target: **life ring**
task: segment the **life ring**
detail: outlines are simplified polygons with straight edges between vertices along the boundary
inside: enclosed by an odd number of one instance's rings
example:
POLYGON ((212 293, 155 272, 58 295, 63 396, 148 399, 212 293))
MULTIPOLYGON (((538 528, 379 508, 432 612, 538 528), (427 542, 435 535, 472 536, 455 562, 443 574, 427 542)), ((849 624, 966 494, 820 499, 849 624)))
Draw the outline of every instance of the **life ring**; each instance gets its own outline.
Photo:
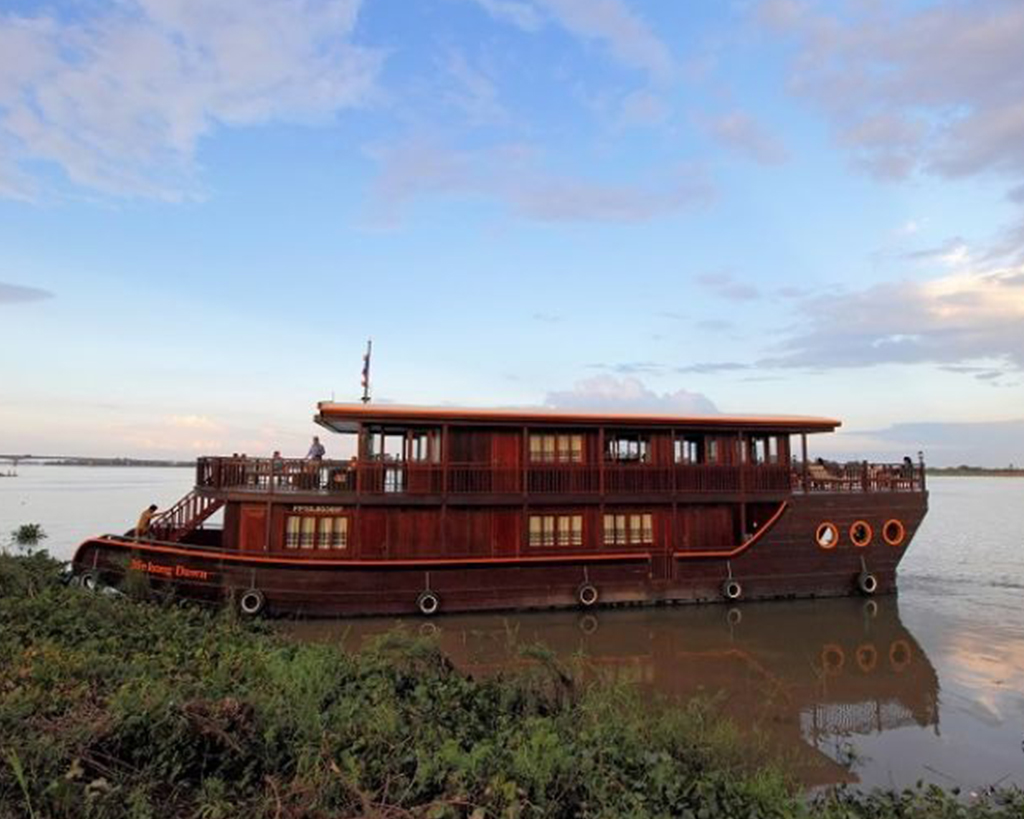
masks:
POLYGON ((866 643, 859 646, 856 651, 855 656, 858 666, 862 672, 868 673, 874 670, 877 664, 878 656, 877 650, 873 644, 866 643))
POLYGON ((81 574, 79 580, 79 585, 85 590, 91 592, 95 592, 99 590, 101 585, 99 574, 94 570, 90 570, 81 574))
POLYGON ((830 675, 838 675, 841 671, 845 663, 845 655, 841 647, 836 644, 828 644, 823 647, 821 654, 821 661, 824 672, 830 675))
POLYGON ((440 608, 440 600, 437 594, 429 590, 425 590, 417 597, 416 605, 421 614, 428 616, 434 615, 440 608))
POLYGON ((884 525, 882 529, 882 535, 885 542, 889 545, 894 547, 898 547, 904 542, 906 535, 906 531, 902 522, 897 519, 889 519, 884 525))
POLYGON ((861 593, 869 596, 873 595, 878 589, 878 581, 875 575, 867 571, 863 571, 858 575, 857 584, 861 593))
POLYGON ((599 593, 596 587, 590 583, 582 583, 577 590, 577 600, 583 607, 588 608, 594 606, 598 601, 599 597, 599 593))
POLYGON ((878 603, 874 600, 868 600, 863 605, 862 610, 865 616, 872 619, 877 617, 878 613, 878 603))
POLYGON ((265 598, 262 592, 254 588, 249 588, 240 595, 238 602, 238 607, 240 612, 247 617, 255 617, 263 611, 265 604, 265 598))
POLYGON ((859 548, 863 548, 869 545, 872 539, 873 531, 869 523, 863 520, 857 520, 850 526, 849 535, 852 543, 859 548))
POLYGON ((818 546, 824 550, 832 550, 837 546, 839 539, 839 532, 837 527, 832 522, 826 521, 818 525, 815 534, 815 540, 818 546))
POLYGON ((727 621, 730 626, 738 626, 742 621, 742 612, 739 608, 733 607, 728 610, 727 615, 727 621))
POLYGON ((722 594, 726 599, 734 601, 740 599, 743 593, 743 589, 740 582, 734 578, 728 578, 723 582, 722 589, 722 594))
POLYGON ((909 645, 906 640, 900 639, 895 641, 890 645, 889 654, 890 665, 895 672, 899 673, 905 670, 912 660, 912 653, 909 645))

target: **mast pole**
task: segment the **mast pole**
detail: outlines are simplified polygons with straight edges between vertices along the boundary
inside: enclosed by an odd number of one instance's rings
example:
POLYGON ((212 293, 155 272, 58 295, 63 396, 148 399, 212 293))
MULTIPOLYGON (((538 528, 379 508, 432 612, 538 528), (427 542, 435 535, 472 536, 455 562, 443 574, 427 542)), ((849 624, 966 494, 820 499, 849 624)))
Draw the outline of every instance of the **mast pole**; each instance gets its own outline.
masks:
POLYGON ((366 352, 363 358, 363 362, 362 377, 361 381, 363 390, 363 394, 361 399, 364 404, 370 402, 370 366, 372 347, 372 339, 368 339, 366 352))

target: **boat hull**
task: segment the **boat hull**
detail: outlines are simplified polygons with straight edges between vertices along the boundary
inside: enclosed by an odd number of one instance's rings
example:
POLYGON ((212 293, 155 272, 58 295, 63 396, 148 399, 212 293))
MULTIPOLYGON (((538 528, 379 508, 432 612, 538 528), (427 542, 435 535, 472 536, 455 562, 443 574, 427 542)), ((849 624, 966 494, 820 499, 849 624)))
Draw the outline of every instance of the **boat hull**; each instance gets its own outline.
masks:
POLYGON ((874 578, 874 595, 894 592, 897 568, 927 509, 927 493, 879 493, 821 492, 792 495, 755 535, 732 549, 670 551, 602 552, 439 560, 328 560, 246 552, 117 537, 96 537, 80 545, 73 562, 76 575, 90 585, 121 587, 197 602, 240 605, 249 613, 282 616, 315 616, 411 614, 422 612, 423 592, 433 592, 441 612, 586 606, 585 586, 597 591, 593 605, 677 603, 847 596, 864 593, 864 575, 874 578), (824 522, 834 524, 839 539, 829 548, 820 547, 815 534, 824 522), (872 535, 863 547, 853 544, 850 530, 860 522, 866 523, 872 535), (882 534, 889 520, 899 520, 904 534, 894 546, 882 534))

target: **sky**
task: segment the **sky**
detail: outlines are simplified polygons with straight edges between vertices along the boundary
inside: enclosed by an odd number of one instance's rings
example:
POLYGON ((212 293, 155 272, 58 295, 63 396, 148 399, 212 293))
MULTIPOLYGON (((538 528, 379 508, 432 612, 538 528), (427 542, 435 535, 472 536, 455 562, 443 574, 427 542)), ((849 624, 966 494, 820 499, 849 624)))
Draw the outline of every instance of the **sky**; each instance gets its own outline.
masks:
POLYGON ((305 454, 317 400, 357 400, 365 340, 373 337, 373 400, 401 403, 816 415, 843 419, 842 432, 813 439, 815 454, 898 460, 921 449, 933 464, 1024 465, 1024 6, 1020 1, 721 0, 0 0, 0 453, 181 457, 228 452, 305 454))

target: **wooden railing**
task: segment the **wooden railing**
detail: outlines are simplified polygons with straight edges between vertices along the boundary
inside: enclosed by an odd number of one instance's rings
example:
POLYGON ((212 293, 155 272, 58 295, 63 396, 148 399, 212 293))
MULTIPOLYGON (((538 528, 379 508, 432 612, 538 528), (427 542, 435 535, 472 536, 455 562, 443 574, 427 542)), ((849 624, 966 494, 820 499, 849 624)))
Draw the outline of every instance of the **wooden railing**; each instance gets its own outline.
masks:
POLYGON ((204 497, 193 490, 168 509, 153 519, 150 525, 149 535, 159 540, 178 541, 198 527, 223 505, 223 499, 204 497))
POLYGON ((201 489, 234 489, 268 493, 315 492, 372 495, 500 495, 515 494, 546 495, 775 494, 797 492, 854 492, 919 491, 923 489, 923 465, 879 464, 809 465, 806 474, 801 465, 772 464, 746 465, 651 465, 638 463, 572 464, 531 464, 525 467, 495 467, 485 464, 461 463, 448 464, 392 461, 320 461, 300 459, 210 458, 198 460, 196 485, 201 489))
POLYGON ((925 467, 923 462, 914 463, 907 461, 900 463, 871 463, 864 461, 841 464, 833 463, 810 463, 805 470, 801 465, 794 467, 791 478, 794 491, 813 492, 919 492, 925 489, 925 467))

